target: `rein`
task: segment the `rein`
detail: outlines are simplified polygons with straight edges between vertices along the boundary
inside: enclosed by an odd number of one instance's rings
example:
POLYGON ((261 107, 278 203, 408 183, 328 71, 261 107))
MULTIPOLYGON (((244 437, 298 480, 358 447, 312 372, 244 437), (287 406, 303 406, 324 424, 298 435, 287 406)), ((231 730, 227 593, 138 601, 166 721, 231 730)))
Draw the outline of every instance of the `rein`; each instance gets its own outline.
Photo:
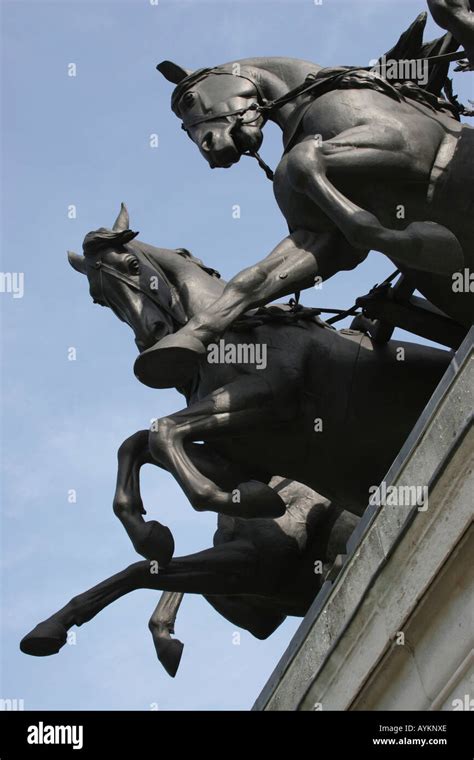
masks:
MULTIPOLYGON (((232 329, 239 331, 247 331, 268 322, 276 322, 281 324, 290 323, 300 320, 314 321, 321 326, 332 327, 336 323, 349 316, 357 316, 363 314, 363 308, 360 312, 360 307, 357 302, 351 307, 345 310, 333 308, 315 307, 305 307, 299 304, 293 298, 288 302, 289 311, 282 310, 277 306, 268 306, 260 307, 253 315, 244 315, 232 324, 232 329), (330 319, 319 320, 320 314, 335 314, 330 319)), ((382 283, 374 285, 370 292, 376 289, 386 288, 401 272, 397 269, 385 279, 382 283)))

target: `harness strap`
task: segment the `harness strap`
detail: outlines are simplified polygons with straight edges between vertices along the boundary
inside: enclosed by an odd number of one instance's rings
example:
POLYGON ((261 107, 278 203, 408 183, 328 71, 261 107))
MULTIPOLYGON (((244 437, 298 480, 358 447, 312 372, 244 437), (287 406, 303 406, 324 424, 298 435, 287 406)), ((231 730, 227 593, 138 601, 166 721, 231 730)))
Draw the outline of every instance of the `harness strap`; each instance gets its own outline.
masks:
MULTIPOLYGON (((329 324, 332 325, 348 316, 355 316, 358 311, 358 307, 357 303, 348 309, 325 321, 329 324)), ((397 268, 396 270, 383 281, 380 286, 376 284, 373 289, 386 286, 390 284, 400 272, 397 268)), ((320 310, 328 312, 333 310, 320 310)))
MULTIPOLYGON (((257 91, 258 101, 233 111, 210 113, 187 122, 183 118, 181 128, 188 133, 188 129, 200 124, 217 119, 235 116, 239 118, 236 124, 252 123, 260 115, 266 116, 300 96, 311 95, 318 97, 333 89, 333 84, 351 72, 359 71, 370 72, 374 67, 368 67, 340 67, 333 75, 320 79, 318 75, 311 74, 299 85, 284 95, 271 101, 265 99, 258 83, 250 77, 244 74, 225 71, 217 67, 201 69, 188 76, 176 89, 173 99, 173 110, 178 113, 177 104, 186 91, 185 87, 206 78, 210 75, 220 75, 235 76, 247 80, 257 91), (243 116, 250 110, 256 113, 255 119, 248 122, 243 122, 243 116)), ((460 52, 443 53, 433 56, 414 59, 415 61, 438 62, 462 61, 467 55, 464 50, 460 52)), ((255 158, 269 180, 273 181, 274 173, 256 151, 243 153, 255 158)), ((401 100, 405 94, 410 96, 409 92, 401 92, 380 76, 380 80, 384 83, 391 96, 401 100)), ((285 146, 287 150, 296 132, 300 120, 299 118, 285 146)))
POLYGON ((237 74, 230 71, 221 70, 216 67, 201 70, 193 83, 200 81, 210 75, 220 75, 237 77, 248 81, 257 91, 258 101, 252 103, 248 106, 232 111, 214 113, 210 113, 205 116, 186 122, 183 120, 182 127, 186 132, 189 128, 211 120, 233 116, 242 116, 248 111, 259 111, 266 106, 267 102, 258 83, 249 77, 241 73, 237 74))
MULTIPOLYGON (((221 70, 216 67, 202 70, 196 81, 206 78, 209 74, 234 76, 247 80, 257 91, 259 102, 255 102, 246 107, 229 112, 213 113, 193 120, 182 125, 185 130, 189 127, 212 120, 229 116, 242 115, 248 111, 253 110, 263 113, 279 108, 292 101, 297 97, 311 92, 323 83, 314 81, 308 85, 306 81, 310 78, 315 79, 314 75, 309 75, 304 82, 294 88, 284 95, 271 101, 266 101, 257 82, 246 75, 221 70)), ((436 61, 450 62, 463 60, 468 55, 464 51, 448 53, 413 60, 418 61, 425 61, 429 62, 436 61)), ((335 79, 351 70, 371 71, 374 67, 359 67, 344 67, 344 71, 334 75, 335 79)), ((333 80, 331 78, 325 82, 333 80)))
MULTIPOLYGON (((107 304, 107 300, 105 296, 103 281, 103 272, 118 280, 135 290, 141 293, 151 300, 161 310, 165 311, 172 319, 176 323, 183 327, 186 322, 178 318, 171 307, 154 296, 151 292, 144 289, 138 284, 105 263, 100 259, 93 264, 95 269, 99 270, 99 280, 102 300, 107 304)), ((171 288, 164 277, 171 293, 171 288)))
POLYGON ((184 131, 188 131, 188 129, 195 126, 209 121, 232 116, 242 116, 249 111, 259 111, 262 109, 256 101, 248 106, 232 111, 213 113, 203 117, 197 118, 188 122, 183 121, 181 127, 184 131))

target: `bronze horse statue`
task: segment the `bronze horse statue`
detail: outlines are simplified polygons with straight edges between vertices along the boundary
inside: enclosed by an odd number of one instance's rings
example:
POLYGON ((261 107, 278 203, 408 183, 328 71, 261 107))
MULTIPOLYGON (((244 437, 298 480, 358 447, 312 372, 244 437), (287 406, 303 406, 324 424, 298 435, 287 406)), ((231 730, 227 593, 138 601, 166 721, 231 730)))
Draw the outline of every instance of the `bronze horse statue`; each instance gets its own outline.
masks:
MULTIPOLYGON (((325 69, 308 61, 279 57, 249 58, 191 72, 167 60, 156 66, 166 79, 176 84, 171 104, 183 127, 211 168, 228 168, 244 155, 258 156, 266 121, 274 122, 282 129, 284 152, 274 174, 274 196, 289 226, 289 235, 275 247, 267 257, 233 277, 216 300, 197 312, 178 333, 160 340, 137 360, 137 372, 143 381, 158 387, 174 386, 190 378, 208 345, 220 337, 244 312, 306 288, 356 266, 373 250, 385 254, 431 304, 467 329, 474 320, 474 295, 470 289, 458 293, 453 287, 453 275, 474 268, 474 159, 474 130, 459 121, 462 110, 449 92, 448 63, 465 55, 456 53, 460 41, 450 34, 425 45, 422 40, 427 15, 422 13, 384 58, 397 62, 419 58, 427 64, 427 82, 421 84, 400 73, 397 80, 384 75, 383 65, 375 70, 344 67, 325 69), (169 352, 173 369, 166 357, 169 352)), ((467 0, 431 0, 447 29, 453 27, 467 49, 469 41, 474 45, 474 28, 467 0)))
MULTIPOLYGON (((25 653, 40 655, 55 653, 64 644, 68 626, 84 623, 117 598, 137 588, 162 589, 175 595, 164 597, 150 623, 159 655, 169 672, 174 673, 180 656, 180 643, 169 637, 182 592, 201 593, 225 616, 261 636, 268 635, 287 614, 304 614, 320 583, 307 568, 316 560, 328 561, 334 554, 331 540, 340 554, 355 521, 367 507, 370 486, 378 486, 449 363, 451 352, 399 341, 378 345, 362 332, 332 329, 310 309, 275 306, 252 312, 225 332, 220 362, 201 361, 191 380, 178 388, 186 397, 187 407, 130 436, 120 447, 114 508, 137 552, 146 558, 74 599, 56 614, 36 627, 20 644, 25 653), (155 520, 145 522, 139 484, 140 468, 150 462, 171 472, 196 510, 212 510, 220 515, 214 548, 183 558, 173 558, 174 544, 170 530, 155 520), (266 365, 255 363, 256 347, 265 348, 266 365), (244 361, 232 359, 243 346, 246 350, 244 361), (275 556, 286 572, 275 572, 275 556)), ((109 308, 133 330, 141 356, 158 339, 175 332, 220 296, 227 287, 215 271, 183 249, 161 249, 138 241, 129 227, 128 213, 123 206, 112 229, 102 228, 85 235, 83 256, 69 253, 70 264, 88 279, 92 300, 109 308)))

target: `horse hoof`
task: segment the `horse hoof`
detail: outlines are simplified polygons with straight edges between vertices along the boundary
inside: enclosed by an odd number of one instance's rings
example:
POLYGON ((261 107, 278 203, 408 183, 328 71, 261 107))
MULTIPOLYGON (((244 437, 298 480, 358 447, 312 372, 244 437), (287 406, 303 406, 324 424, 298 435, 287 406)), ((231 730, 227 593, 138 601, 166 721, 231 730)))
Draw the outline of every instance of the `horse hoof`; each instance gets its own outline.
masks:
POLYGON ((164 567, 168 565, 173 557, 175 546, 173 536, 169 528, 154 520, 143 523, 143 535, 137 540, 133 542, 134 547, 138 554, 149 560, 156 561, 160 567, 164 567))
POLYGON ((139 381, 152 388, 166 388, 179 387, 191 379, 195 373, 201 358, 206 354, 206 348, 200 340, 190 335, 182 335, 176 334, 167 336, 139 355, 134 364, 134 373, 139 381))
POLYGON ((239 516, 246 518, 274 518, 281 517, 286 512, 286 505, 279 495, 270 487, 259 481, 252 480, 238 485, 237 489, 240 493, 239 516))
MULTIPOLYGON (((462 248, 457 238, 451 230, 434 222, 412 222, 401 234, 416 243, 416 252, 411 261, 413 268, 447 277, 451 277, 453 273, 461 270, 464 265, 464 256, 462 248)), ((401 245, 400 252, 404 251, 401 245)))
POLYGON ((23 653, 35 656, 47 656, 58 653, 67 640, 67 629, 61 624, 56 621, 43 621, 37 625, 34 629, 21 640, 20 645, 20 649, 23 653))
POLYGON ((176 639, 173 639, 156 636, 154 639, 155 648, 159 660, 170 677, 174 678, 178 670, 181 659, 184 646, 182 642, 176 639))

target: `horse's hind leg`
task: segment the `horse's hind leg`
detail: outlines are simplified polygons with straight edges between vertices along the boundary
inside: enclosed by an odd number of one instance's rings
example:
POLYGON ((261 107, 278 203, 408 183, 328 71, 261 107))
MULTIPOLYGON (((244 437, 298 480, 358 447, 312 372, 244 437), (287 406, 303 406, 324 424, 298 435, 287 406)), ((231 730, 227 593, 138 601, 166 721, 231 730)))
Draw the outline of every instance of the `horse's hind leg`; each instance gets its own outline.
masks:
MULTIPOLYGON (((232 623, 248 631, 257 638, 262 640, 268 638, 281 624, 285 619, 285 615, 273 610, 262 609, 258 599, 253 600, 251 596, 204 595, 206 599, 216 611, 232 623)), ((149 621, 149 626, 158 658, 168 674, 172 677, 176 675, 181 659, 184 646, 182 642, 171 637, 174 632, 176 617, 184 595, 182 592, 174 592, 164 591, 149 621)))
POLYGON ((321 143, 310 137, 295 146, 288 155, 288 177, 293 189, 308 196, 334 223, 342 232, 350 244, 356 248, 377 250, 389 256, 397 265, 441 275, 450 276, 464 265, 464 256, 461 246, 455 235, 443 225, 430 221, 414 221, 402 230, 387 228, 371 213, 353 203, 328 179, 327 171, 339 176, 355 177, 362 176, 367 178, 384 176, 388 179, 399 177, 401 172, 407 171, 407 178, 416 179, 424 165, 421 157, 411 156, 407 150, 403 151, 404 143, 396 129, 389 129, 385 123, 379 131, 374 125, 360 125, 321 143))
POLYGON ((149 627, 153 640, 158 658, 168 674, 172 677, 176 675, 180 662, 184 645, 177 639, 172 639, 170 635, 174 633, 174 627, 178 610, 182 601, 184 594, 181 592, 170 592, 166 591, 162 593, 160 600, 153 613, 149 621, 149 627))
POLYGON ((172 560, 167 567, 156 572, 155 562, 139 561, 74 598, 60 610, 38 625, 21 640, 20 647, 24 653, 39 656, 55 654, 66 642, 68 629, 74 625, 81 625, 95 617, 102 609, 126 594, 141 588, 202 594, 264 593, 267 585, 271 585, 272 579, 259 579, 258 572, 257 554, 254 545, 245 541, 234 541, 221 546, 172 560))

